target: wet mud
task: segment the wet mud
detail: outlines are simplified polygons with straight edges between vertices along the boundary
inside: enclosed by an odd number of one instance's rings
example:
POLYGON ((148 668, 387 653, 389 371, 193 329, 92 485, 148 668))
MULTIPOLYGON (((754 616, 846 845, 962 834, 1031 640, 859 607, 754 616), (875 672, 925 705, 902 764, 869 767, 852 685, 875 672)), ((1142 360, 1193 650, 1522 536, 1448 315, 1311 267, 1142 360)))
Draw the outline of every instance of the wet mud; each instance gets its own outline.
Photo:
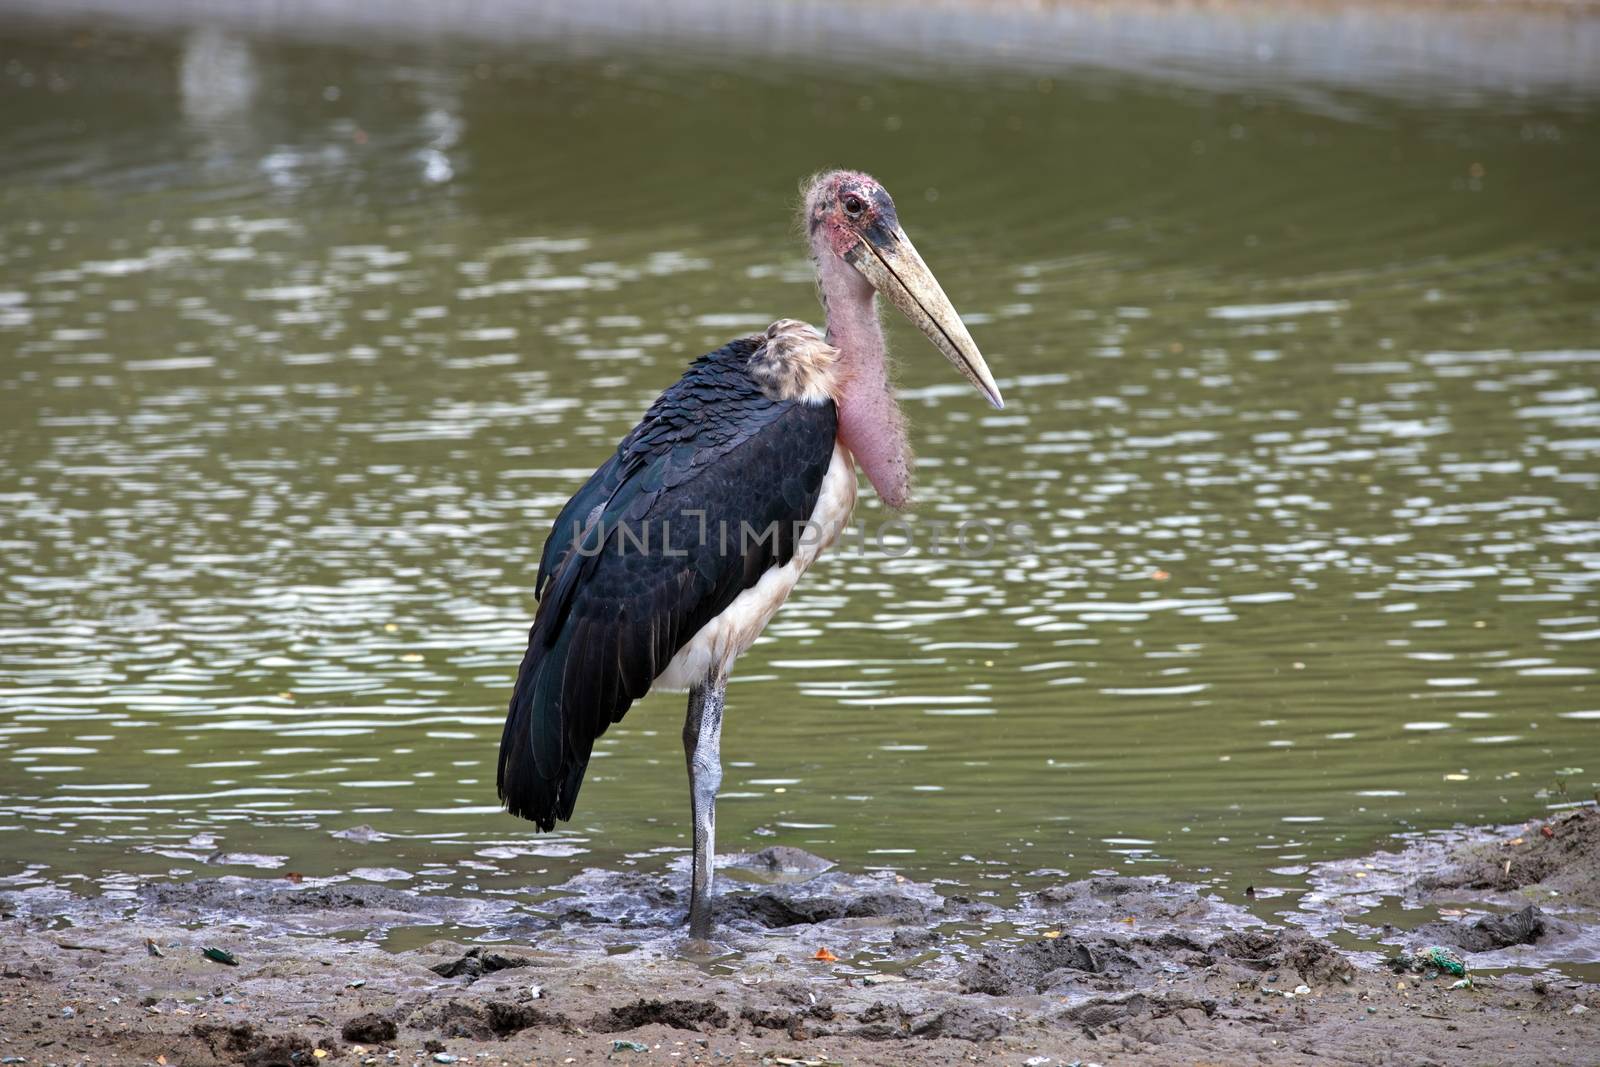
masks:
POLYGON ((1600 1038, 1600 989, 1550 964, 1584 959, 1596 931, 1590 900, 1600 816, 1583 810, 1544 824, 1413 842, 1406 850, 1328 866, 1314 875, 1323 918, 1259 913, 1223 900, 1213 889, 1159 878, 1104 877, 1062 882, 1005 905, 949 893, 884 872, 855 873, 787 848, 731 859, 720 882, 717 940, 693 943, 682 936, 683 875, 590 870, 526 907, 357 885, 229 878, 148 886, 118 899, 83 900, 44 886, 0 891, 0 1055, 34 1064, 219 1064, 846 1063, 1154 1064, 1232 1062, 1369 1064, 1590 1063, 1600 1038), (399 952, 384 948, 382 932, 471 922, 473 941, 444 938, 399 952), (1361 918, 1391 897, 1416 916, 1406 929, 1361 918), (237 967, 201 955, 208 946, 233 952, 237 967), (1423 904, 1478 893, 1471 908, 1423 904), (1507 857, 1526 879, 1512 886, 1503 879, 1507 857), (1426 945, 1438 954, 1413 956, 1386 947, 1426 945), (1545 952, 1508 965, 1505 952, 1545 952), (1463 975, 1431 961, 1461 959, 1463 975), (1336 911, 1341 931, 1318 932, 1336 911))
POLYGON ((1510 836, 1499 835, 1457 851, 1448 867, 1419 883, 1422 890, 1436 892, 1454 889, 1481 890, 1558 898, 1589 907, 1600 907, 1600 811, 1586 806, 1518 830, 1510 836))

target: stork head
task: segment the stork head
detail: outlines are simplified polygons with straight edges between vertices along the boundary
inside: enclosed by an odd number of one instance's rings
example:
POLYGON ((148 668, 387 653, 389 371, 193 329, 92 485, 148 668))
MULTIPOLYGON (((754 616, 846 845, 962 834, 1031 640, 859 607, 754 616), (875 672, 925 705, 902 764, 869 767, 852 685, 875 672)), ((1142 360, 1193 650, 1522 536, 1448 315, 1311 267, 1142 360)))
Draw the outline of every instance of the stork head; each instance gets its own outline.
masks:
POLYGON ((949 299, 901 227, 893 200, 878 181, 862 172, 828 171, 812 179, 805 193, 803 216, 813 256, 822 271, 834 266, 833 261, 845 264, 904 314, 997 409, 1003 407, 1002 397, 979 349, 949 299))

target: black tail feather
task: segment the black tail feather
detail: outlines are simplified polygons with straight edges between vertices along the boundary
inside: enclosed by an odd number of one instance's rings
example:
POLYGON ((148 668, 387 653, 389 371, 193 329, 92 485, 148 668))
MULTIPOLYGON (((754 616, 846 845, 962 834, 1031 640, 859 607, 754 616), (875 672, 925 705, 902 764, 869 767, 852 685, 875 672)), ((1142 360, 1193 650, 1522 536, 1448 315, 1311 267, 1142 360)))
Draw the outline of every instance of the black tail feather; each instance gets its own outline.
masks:
POLYGON ((500 749, 497 781, 498 795, 510 814, 536 822, 541 831, 553 830, 556 820, 570 820, 592 749, 592 742, 573 745, 581 739, 570 736, 565 728, 562 698, 570 641, 565 634, 547 646, 535 626, 510 703, 500 749))

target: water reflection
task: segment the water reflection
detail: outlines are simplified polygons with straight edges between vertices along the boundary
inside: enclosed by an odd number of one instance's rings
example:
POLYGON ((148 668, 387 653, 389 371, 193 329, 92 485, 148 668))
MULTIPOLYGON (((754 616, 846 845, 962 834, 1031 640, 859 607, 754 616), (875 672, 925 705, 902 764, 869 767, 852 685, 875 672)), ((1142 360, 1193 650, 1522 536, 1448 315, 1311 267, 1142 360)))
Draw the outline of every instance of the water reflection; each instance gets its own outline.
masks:
POLYGON ((293 869, 437 886, 550 884, 589 862, 654 862, 684 841, 677 698, 652 698, 601 742, 577 823, 551 838, 496 813, 493 754, 543 533, 554 511, 688 357, 781 314, 816 314, 803 252, 786 227, 792 182, 827 154, 879 169, 986 346, 1013 406, 987 415, 905 336, 903 390, 920 453, 922 518, 1029 524, 1035 550, 977 556, 840 552, 810 575, 733 683, 723 832, 731 847, 801 844, 857 867, 896 866, 1000 890, 1039 871, 1172 866, 1242 877, 1365 848, 1395 827, 1519 818, 1588 784, 1567 773, 1595 743, 1597 399, 1592 121, 1566 98, 1484 96, 1446 115, 1367 95, 1342 119, 1259 88, 1197 96, 1159 82, 1112 77, 830 80, 779 62, 724 63, 706 79, 671 61, 385 46, 351 50, 202 31, 178 38, 35 33, 8 45, 0 239, 0 335, 6 350, 0 480, 0 822, 12 856, 50 864, 50 875, 293 869))
POLYGON ((183 44, 179 72, 182 115, 189 124, 200 127, 237 123, 248 114, 257 92, 259 77, 249 41, 241 36, 229 34, 215 27, 202 27, 189 32, 183 44))

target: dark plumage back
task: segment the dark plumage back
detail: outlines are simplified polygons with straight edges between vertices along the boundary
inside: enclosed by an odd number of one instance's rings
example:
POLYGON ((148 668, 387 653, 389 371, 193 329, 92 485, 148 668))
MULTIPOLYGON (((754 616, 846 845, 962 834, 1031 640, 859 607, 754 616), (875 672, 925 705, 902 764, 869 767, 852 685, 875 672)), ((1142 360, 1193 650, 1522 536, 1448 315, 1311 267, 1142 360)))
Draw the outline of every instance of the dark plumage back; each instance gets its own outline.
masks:
POLYGON ((768 398, 750 377, 749 364, 764 338, 745 338, 702 357, 653 404, 643 419, 560 512, 546 543, 536 584, 540 602, 509 707, 500 750, 497 790, 508 811, 550 830, 556 820, 569 820, 595 742, 650 686, 686 643, 772 566, 786 564, 795 551, 796 525, 811 517, 832 455, 838 419, 832 401, 817 405, 768 398), (740 537, 741 523, 760 533, 775 523, 779 536, 762 540, 740 537))

